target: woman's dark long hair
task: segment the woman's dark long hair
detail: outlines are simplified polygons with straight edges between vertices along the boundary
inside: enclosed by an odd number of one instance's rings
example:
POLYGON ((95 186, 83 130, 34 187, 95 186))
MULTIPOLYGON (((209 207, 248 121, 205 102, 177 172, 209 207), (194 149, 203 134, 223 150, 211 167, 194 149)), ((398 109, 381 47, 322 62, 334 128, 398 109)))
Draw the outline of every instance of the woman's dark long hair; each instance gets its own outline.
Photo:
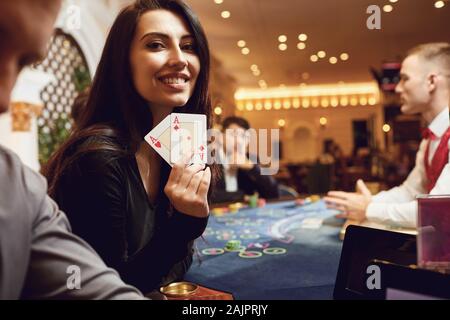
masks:
POLYGON ((130 48, 140 17, 150 10, 165 9, 183 17, 196 41, 196 52, 200 61, 200 70, 193 94, 185 106, 176 108, 176 112, 206 114, 208 119, 208 128, 211 128, 211 104, 208 90, 209 86, 210 56, 207 38, 197 17, 189 7, 180 0, 139 0, 121 10, 109 33, 93 82, 85 109, 78 122, 74 131, 68 139, 51 158, 43 169, 43 173, 48 180, 50 196, 54 196, 60 179, 68 167, 83 154, 100 150, 110 151, 118 156, 136 153, 145 135, 151 130, 152 116, 148 104, 138 93, 134 87, 132 78, 130 62, 130 48))

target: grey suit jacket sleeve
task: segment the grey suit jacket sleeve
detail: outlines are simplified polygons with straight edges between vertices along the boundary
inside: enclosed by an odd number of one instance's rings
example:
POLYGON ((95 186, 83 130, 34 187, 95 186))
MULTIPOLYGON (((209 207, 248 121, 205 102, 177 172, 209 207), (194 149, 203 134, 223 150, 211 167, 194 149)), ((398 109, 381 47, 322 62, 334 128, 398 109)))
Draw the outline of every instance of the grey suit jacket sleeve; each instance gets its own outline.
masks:
POLYGON ((114 270, 106 267, 100 258, 88 244, 70 232, 70 226, 64 213, 60 211, 55 203, 46 194, 47 186, 43 177, 24 166, 16 156, 7 150, 0 148, 0 299, 15 299, 19 298, 32 299, 139 299, 143 298, 139 291, 133 287, 125 285, 114 270))

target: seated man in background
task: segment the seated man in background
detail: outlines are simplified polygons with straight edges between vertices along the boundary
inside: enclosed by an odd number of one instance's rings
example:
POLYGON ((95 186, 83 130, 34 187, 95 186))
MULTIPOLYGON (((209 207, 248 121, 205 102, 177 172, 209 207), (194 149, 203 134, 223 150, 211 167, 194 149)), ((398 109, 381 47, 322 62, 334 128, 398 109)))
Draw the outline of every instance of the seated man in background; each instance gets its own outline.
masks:
MULTIPOLYGON (((15 154, 0 146, 0 299, 139 299, 143 298, 138 290, 123 283, 116 271, 107 267, 100 258, 88 244, 70 232, 70 225, 65 215, 47 195, 47 187, 45 179, 37 173, 24 166, 15 154)), ((61 0, 18 0, 0 2, 0 113, 7 112, 10 102, 10 95, 21 69, 27 65, 39 61, 46 56, 47 44, 52 34, 53 25, 61 6, 61 0)))
POLYGON ((262 175, 260 166, 249 159, 248 152, 249 141, 247 132, 250 128, 248 121, 239 117, 232 116, 225 119, 222 124, 223 136, 223 140, 219 144, 219 157, 222 161, 220 166, 222 173, 216 184, 215 189, 212 194, 212 201, 216 203, 236 201, 242 201, 245 195, 251 195, 257 192, 260 197, 267 199, 279 198, 279 190, 277 181, 272 176, 262 175), (233 141, 233 143, 227 143, 233 141))
POLYGON ((416 196, 423 194, 450 194, 450 175, 449 152, 450 125, 449 114, 450 88, 450 43, 430 43, 414 47, 408 54, 402 65, 399 82, 395 91, 400 94, 402 106, 401 111, 405 114, 420 114, 427 125, 417 154, 415 167, 401 186, 384 191, 372 196, 362 180, 357 181, 357 193, 350 193, 338 191, 331 191, 325 199, 329 206, 342 211, 342 216, 357 221, 368 220, 405 227, 415 228, 417 224, 417 214, 418 210, 416 196))

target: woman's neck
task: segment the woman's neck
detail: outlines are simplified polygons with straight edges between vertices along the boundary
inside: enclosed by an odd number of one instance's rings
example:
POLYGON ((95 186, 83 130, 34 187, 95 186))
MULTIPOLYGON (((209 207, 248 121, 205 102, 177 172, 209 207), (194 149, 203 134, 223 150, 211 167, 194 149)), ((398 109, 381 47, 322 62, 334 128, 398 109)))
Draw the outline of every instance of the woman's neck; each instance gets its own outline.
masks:
POLYGON ((173 106, 172 108, 165 106, 150 105, 150 109, 152 114, 153 123, 152 124, 152 129, 156 126, 162 121, 169 115, 173 112, 173 106))

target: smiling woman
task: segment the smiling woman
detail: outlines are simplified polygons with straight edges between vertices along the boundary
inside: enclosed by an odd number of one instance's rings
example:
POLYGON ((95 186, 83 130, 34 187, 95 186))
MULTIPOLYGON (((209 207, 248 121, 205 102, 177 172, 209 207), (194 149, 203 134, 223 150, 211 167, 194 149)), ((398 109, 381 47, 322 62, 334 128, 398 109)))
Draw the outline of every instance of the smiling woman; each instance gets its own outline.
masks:
POLYGON ((164 114, 174 106, 183 106, 193 93, 200 69, 200 60, 196 52, 196 46, 195 39, 191 34, 188 27, 181 17, 165 10, 156 10, 145 13, 141 18, 131 45, 130 59, 134 85, 141 96, 152 103, 151 108, 153 113, 164 114))
POLYGON ((182 161, 171 169, 149 145, 143 141, 143 137, 164 118, 173 111, 210 115, 210 100, 208 92, 209 52, 207 41, 202 28, 195 15, 183 2, 176 0, 140 0, 127 7, 119 14, 110 31, 93 83, 85 110, 73 134, 50 161, 44 171, 49 181, 49 192, 68 215, 74 231, 90 243, 108 264, 118 270, 124 280, 145 292, 149 292, 172 281, 181 280, 192 261, 192 241, 201 235, 206 225, 209 211, 207 196, 211 179, 211 170, 200 165, 186 166, 182 161))

